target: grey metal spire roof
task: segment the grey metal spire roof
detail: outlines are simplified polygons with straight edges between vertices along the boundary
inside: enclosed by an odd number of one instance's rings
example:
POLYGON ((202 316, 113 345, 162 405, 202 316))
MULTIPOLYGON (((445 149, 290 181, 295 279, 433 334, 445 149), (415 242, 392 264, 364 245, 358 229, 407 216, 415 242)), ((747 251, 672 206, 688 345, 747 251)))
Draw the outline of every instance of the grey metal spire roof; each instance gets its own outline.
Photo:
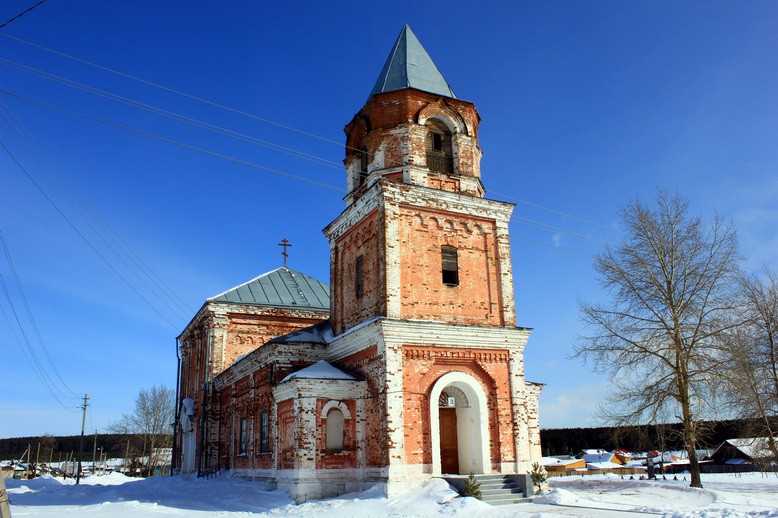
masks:
POLYGON ((396 42, 370 95, 370 99, 377 94, 411 88, 456 99, 456 96, 430 57, 408 25, 405 25, 396 42))
POLYGON ((284 308, 290 308, 320 311, 329 311, 330 303, 330 294, 328 285, 311 277, 286 267, 281 267, 208 299, 207 302, 222 302, 284 308))

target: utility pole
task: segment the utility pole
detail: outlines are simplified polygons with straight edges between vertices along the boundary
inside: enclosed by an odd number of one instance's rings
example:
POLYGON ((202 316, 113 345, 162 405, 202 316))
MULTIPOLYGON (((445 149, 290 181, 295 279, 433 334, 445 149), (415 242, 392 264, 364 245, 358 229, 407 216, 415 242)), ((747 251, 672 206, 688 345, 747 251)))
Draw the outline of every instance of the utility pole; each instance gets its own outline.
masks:
POLYGON ((96 475, 96 467, 97 445, 97 430, 95 430, 94 442, 93 451, 93 456, 92 475, 96 475))
POLYGON ((84 435, 85 431, 86 411, 88 404, 88 394, 85 393, 83 403, 84 404, 80 405, 83 411, 82 422, 81 434, 80 438, 79 453, 78 464, 76 476, 76 485, 80 484, 81 466, 81 460, 83 456, 84 452, 84 435))

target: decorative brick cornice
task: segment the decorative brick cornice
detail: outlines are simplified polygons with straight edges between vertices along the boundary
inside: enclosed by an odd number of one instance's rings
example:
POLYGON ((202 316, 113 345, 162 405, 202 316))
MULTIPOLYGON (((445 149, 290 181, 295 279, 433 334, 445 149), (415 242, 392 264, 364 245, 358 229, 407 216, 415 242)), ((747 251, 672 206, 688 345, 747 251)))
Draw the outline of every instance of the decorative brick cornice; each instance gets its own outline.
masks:
POLYGON ((507 363, 509 359, 508 351, 504 350, 487 350, 455 349, 432 346, 425 347, 403 347, 403 354, 405 359, 414 360, 432 360, 443 363, 450 362, 458 363, 464 360, 471 360, 481 363, 507 363))

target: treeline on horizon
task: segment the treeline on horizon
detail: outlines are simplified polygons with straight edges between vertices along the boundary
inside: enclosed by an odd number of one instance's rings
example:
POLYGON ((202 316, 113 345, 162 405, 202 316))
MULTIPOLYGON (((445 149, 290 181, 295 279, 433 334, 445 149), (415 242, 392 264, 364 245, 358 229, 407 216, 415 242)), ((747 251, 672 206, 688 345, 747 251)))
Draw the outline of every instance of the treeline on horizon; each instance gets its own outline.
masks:
MULTIPOLYGON (((0 460, 20 459, 29 447, 31 450, 30 461, 35 463, 37 455, 40 463, 59 462, 70 458, 71 452, 74 460, 78 460, 80 436, 60 436, 45 435, 38 436, 0 439, 0 460), (40 454, 38 455, 38 447, 40 443, 40 454)), ((99 458, 100 448, 110 458, 138 457, 144 455, 144 449, 148 450, 149 437, 142 434, 98 434, 96 443, 99 458)), ((95 435, 84 435, 84 453, 80 460, 92 462, 94 455, 95 435)), ((154 442, 158 444, 170 445, 172 441, 172 435, 159 435, 154 442)))
MULTIPOLYGON (((651 425, 584 428, 540 429, 542 452, 543 456, 561 455, 574 455, 585 449, 595 449, 599 448, 609 451, 619 449, 642 452, 651 450, 662 451, 684 449, 681 422, 651 425)), ((700 436, 699 449, 717 448, 725 440, 743 437, 753 437, 754 420, 722 420, 699 422, 700 436)), ((774 416, 774 424, 778 424, 778 416, 774 416)))

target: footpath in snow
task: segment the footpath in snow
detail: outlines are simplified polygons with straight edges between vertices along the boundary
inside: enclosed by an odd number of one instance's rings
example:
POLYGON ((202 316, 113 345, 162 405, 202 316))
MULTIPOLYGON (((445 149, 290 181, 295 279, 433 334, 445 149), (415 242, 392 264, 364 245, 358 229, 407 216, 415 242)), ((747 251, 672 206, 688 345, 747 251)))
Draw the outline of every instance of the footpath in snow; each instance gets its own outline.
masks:
POLYGON ((527 503, 504 507, 494 507, 474 499, 458 497, 443 480, 436 479, 405 495, 389 500, 373 490, 297 505, 284 493, 261 491, 251 481, 224 476, 206 480, 183 476, 136 479, 117 474, 82 479, 81 486, 75 486, 74 481, 42 477, 31 480, 6 480, 13 518, 63 517, 117 518, 156 517, 209 517, 232 518, 256 516, 334 517, 338 518, 384 516, 400 517, 411 516, 511 517, 602 516, 670 516, 675 518, 700 517, 778 517, 778 476, 750 473, 739 475, 708 475, 703 478, 704 489, 691 489, 685 481, 644 481, 623 479, 617 475, 600 475, 581 477, 552 478, 550 489, 527 503))

